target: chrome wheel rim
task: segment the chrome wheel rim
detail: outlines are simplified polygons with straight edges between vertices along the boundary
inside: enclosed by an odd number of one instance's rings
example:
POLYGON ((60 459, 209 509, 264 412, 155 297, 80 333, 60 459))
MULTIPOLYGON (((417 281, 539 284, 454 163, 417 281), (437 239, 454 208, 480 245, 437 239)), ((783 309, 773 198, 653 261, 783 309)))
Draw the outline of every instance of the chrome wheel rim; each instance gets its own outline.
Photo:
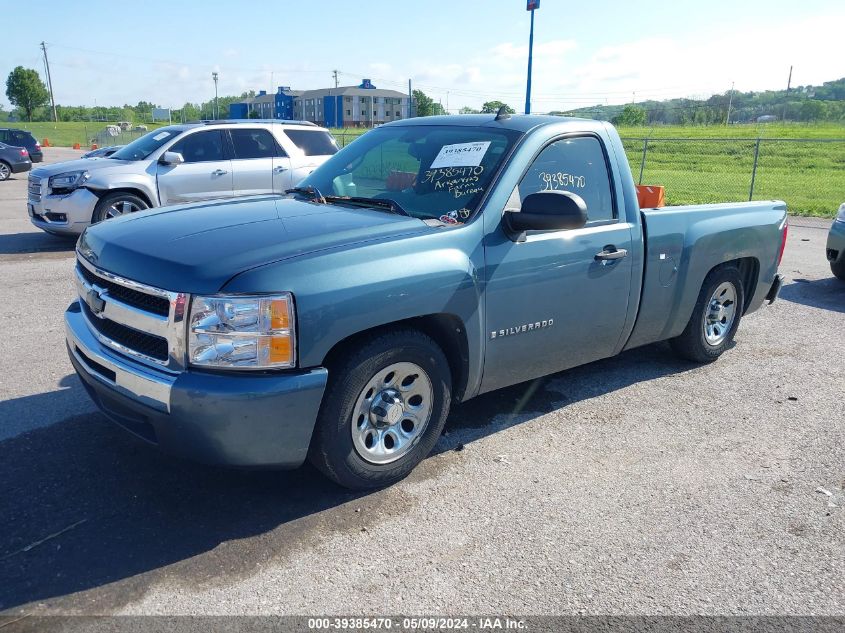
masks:
POLYGON ((725 340, 733 325, 736 315, 736 309, 737 295, 735 286, 729 282, 724 282, 718 285, 710 299, 705 317, 703 326, 705 339, 712 346, 718 346, 725 340))
POLYGON ((401 458, 416 446, 429 423, 433 408, 433 388, 430 378, 422 368, 411 362, 402 362, 392 364, 379 371, 367 382, 356 401, 351 422, 353 444, 357 453, 366 461, 375 464, 388 464, 401 458))
POLYGON ((0 180, 4 180, 8 179, 11 173, 9 167, 2 163, 0 163, 0 180))
POLYGON ((103 219, 108 219, 136 212, 142 209, 140 206, 127 200, 117 200, 107 208, 103 219))

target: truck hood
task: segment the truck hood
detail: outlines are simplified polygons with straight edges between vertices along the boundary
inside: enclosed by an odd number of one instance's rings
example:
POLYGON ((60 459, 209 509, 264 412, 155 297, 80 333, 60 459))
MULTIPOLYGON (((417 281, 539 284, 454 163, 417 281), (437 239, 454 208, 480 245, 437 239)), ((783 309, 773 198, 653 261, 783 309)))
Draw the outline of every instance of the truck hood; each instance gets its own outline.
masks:
POLYGON ((432 230, 424 221, 376 210, 315 203, 276 196, 257 196, 226 201, 217 201, 149 210, 102 222, 86 229, 76 246, 79 253, 101 269, 126 278, 171 291, 195 293, 215 293, 235 275, 258 266, 327 249, 350 246, 372 240, 380 240, 432 230))
POLYGON ((140 165, 149 163, 149 161, 130 161, 107 158, 105 159, 79 159, 42 166, 32 170, 32 176, 38 178, 46 178, 63 173, 78 171, 87 171, 93 174, 109 169, 117 172, 122 171, 130 171, 136 174, 141 169, 140 165))

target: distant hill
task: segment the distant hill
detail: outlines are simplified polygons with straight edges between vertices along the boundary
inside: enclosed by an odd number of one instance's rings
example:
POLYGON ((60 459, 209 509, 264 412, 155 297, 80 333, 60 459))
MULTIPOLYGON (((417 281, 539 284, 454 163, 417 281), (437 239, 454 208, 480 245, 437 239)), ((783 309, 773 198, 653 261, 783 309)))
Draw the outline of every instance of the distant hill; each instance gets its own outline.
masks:
POLYGON ((758 92, 742 92, 736 91, 715 95, 705 100, 679 98, 661 101, 648 100, 633 104, 611 105, 598 105, 566 111, 555 111, 551 114, 607 120, 635 125, 648 124, 712 124, 725 122, 730 101, 730 122, 755 122, 761 117, 768 117, 764 120, 845 122, 845 77, 819 86, 799 86, 793 89, 758 92))

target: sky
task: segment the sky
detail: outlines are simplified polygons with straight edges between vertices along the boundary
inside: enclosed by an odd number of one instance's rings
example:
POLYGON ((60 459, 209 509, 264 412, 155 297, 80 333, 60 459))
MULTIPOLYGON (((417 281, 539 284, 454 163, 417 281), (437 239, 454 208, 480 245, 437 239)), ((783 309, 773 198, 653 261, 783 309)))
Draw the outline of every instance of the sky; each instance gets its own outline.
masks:
MULTIPOLYGON (((524 111, 530 13, 524 0, 337 1, 333 0, 243 2, 207 0, 131 2, 89 0, 82 5, 63 2, 13 2, 3 10, 6 27, 0 45, 0 79, 20 64, 45 74, 40 42, 46 41, 56 102, 63 105, 121 105, 142 100, 173 108, 214 98, 213 71, 219 72, 219 95, 236 95, 250 89, 273 91, 279 84, 302 90, 333 86, 332 70, 339 70, 339 85, 356 85, 368 77, 378 87, 408 92, 408 80, 453 112, 464 106, 480 108, 484 101, 500 100, 524 111)), ((809 85, 845 77, 845 3, 840 0, 746 0, 599 2, 543 0, 535 18, 532 112, 676 97, 703 97, 731 90, 784 89, 793 65, 792 86, 809 85)), ((8 111, 9 101, 2 93, 0 102, 8 111)))

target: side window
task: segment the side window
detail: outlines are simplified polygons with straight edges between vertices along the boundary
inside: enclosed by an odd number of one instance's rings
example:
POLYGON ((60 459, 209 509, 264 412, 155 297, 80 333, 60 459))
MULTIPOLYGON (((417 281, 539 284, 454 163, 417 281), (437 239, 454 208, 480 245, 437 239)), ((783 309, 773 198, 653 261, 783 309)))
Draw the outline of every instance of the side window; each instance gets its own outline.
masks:
POLYGON ((188 135, 183 139, 174 144, 170 149, 170 151, 181 153, 186 163, 218 161, 224 160, 223 139, 222 131, 218 130, 208 130, 188 135))
POLYGON ((616 215, 604 153, 600 141, 593 136, 561 139, 552 143, 542 150, 523 178, 518 187, 520 203, 527 195, 543 191, 567 191, 579 195, 586 203, 588 215, 588 223, 614 220, 616 215))
POLYGON ((317 130, 297 130, 289 129, 284 132, 291 141, 308 156, 334 155, 338 150, 334 138, 326 132, 317 130))
POLYGON ((234 149, 234 159, 247 159, 270 158, 277 156, 275 140, 269 131, 262 129, 243 129, 239 128, 230 130, 232 140, 234 149))

